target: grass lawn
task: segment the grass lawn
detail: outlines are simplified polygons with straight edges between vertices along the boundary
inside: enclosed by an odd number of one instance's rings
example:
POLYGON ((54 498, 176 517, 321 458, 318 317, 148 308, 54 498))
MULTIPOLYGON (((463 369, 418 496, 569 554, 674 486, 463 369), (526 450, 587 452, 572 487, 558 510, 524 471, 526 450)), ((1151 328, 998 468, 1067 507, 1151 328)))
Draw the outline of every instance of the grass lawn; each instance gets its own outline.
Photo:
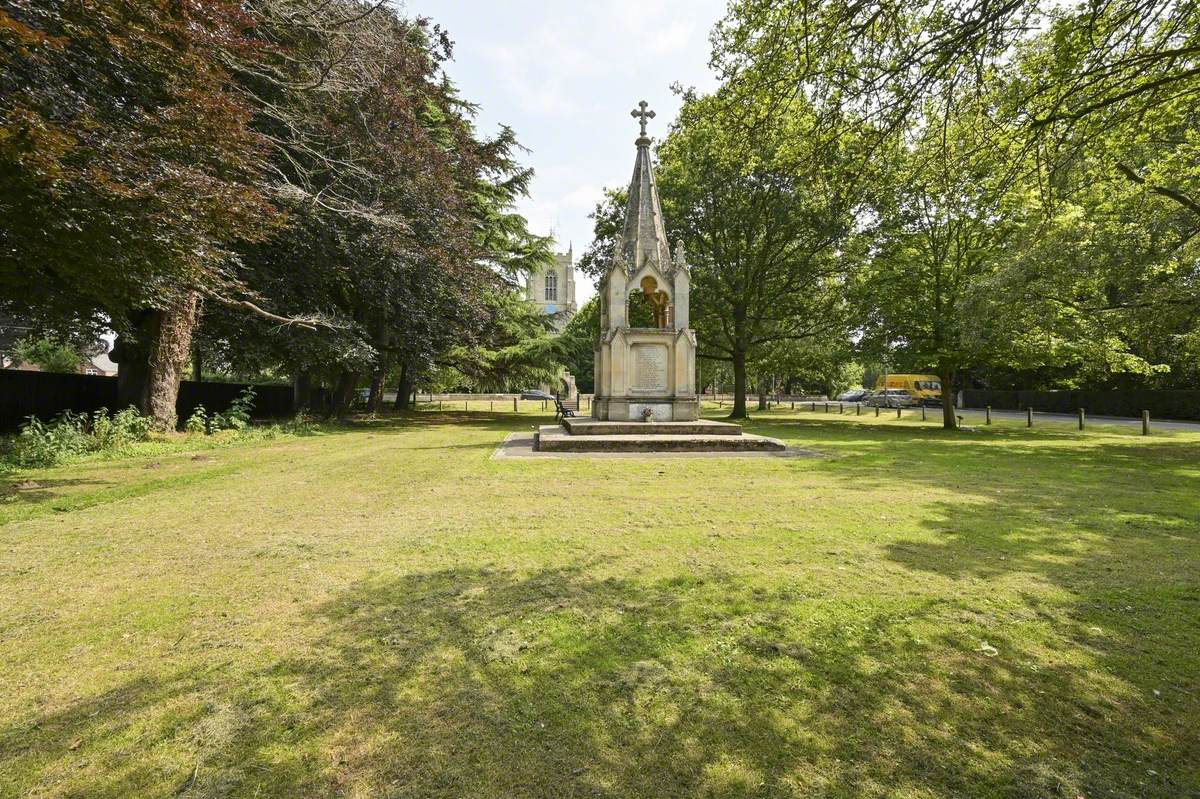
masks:
POLYGON ((822 459, 629 459, 491 460, 504 435, 546 420, 542 415, 458 411, 361 424, 317 436, 253 442, 200 453, 166 452, 3 477, 0 498, 0 797, 372 797, 1195 797, 1200 796, 1200 435, 999 425, 977 432, 947 433, 914 420, 783 412, 759 415, 749 428, 828 455, 822 459))

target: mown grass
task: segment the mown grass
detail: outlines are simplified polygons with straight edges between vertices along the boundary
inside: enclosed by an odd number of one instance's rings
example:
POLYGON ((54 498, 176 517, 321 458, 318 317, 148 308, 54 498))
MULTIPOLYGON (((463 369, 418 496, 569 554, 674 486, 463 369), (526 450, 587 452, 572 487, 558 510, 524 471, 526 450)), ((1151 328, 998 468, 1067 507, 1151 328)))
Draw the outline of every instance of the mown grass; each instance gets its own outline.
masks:
POLYGON ((492 460, 506 434, 546 420, 537 414, 433 412, 201 453, 169 452, 6 477, 0 508, 0 796, 794 797, 1176 797, 1200 794, 1200 434, 1140 436, 1129 430, 997 425, 978 432, 945 432, 917 421, 772 411, 749 428, 828 455, 821 459, 628 459, 492 460))

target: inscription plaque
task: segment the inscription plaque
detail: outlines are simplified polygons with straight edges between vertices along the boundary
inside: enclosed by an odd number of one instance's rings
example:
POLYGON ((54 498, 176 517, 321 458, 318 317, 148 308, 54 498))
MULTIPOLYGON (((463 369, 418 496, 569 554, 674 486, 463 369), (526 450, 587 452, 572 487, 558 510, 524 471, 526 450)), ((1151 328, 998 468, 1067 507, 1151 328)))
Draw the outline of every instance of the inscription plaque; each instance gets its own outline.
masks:
POLYGON ((668 352, 666 346, 658 344, 636 344, 632 346, 633 364, 633 378, 631 386, 633 390, 644 392, 656 391, 665 392, 668 388, 668 379, 667 370, 668 352))

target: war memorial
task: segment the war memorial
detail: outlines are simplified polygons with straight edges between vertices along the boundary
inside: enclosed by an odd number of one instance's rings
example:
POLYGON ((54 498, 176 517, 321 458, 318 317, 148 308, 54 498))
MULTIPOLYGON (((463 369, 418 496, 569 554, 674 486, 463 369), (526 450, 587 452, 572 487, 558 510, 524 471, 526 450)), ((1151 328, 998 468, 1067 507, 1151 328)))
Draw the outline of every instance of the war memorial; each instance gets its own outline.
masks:
POLYGON ((740 425, 700 419, 696 379, 696 335, 689 325, 690 274, 682 244, 677 245, 673 257, 669 247, 653 169, 647 123, 654 115, 644 100, 631 113, 640 123, 636 157, 621 235, 611 265, 597 287, 601 300, 600 326, 595 349, 595 393, 590 418, 566 417, 557 425, 543 425, 535 436, 534 448, 539 452, 782 451, 786 447, 776 439, 744 433, 740 425), (649 309, 650 326, 634 326, 630 304, 643 302, 649 309))

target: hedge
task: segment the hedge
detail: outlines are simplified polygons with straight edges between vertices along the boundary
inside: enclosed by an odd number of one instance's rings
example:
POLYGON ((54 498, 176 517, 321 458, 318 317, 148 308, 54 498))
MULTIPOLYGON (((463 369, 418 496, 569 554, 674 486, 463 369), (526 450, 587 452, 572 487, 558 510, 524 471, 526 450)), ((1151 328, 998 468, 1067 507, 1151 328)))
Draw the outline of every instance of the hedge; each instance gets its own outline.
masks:
POLYGON ((1200 420, 1200 390, 1155 390, 1061 391, 993 390, 965 389, 963 393, 963 406, 970 408, 981 408, 987 406, 997 409, 1020 410, 1031 408, 1036 411, 1074 414, 1080 407, 1090 415, 1108 416, 1139 417, 1143 410, 1148 410, 1154 419, 1200 420))

